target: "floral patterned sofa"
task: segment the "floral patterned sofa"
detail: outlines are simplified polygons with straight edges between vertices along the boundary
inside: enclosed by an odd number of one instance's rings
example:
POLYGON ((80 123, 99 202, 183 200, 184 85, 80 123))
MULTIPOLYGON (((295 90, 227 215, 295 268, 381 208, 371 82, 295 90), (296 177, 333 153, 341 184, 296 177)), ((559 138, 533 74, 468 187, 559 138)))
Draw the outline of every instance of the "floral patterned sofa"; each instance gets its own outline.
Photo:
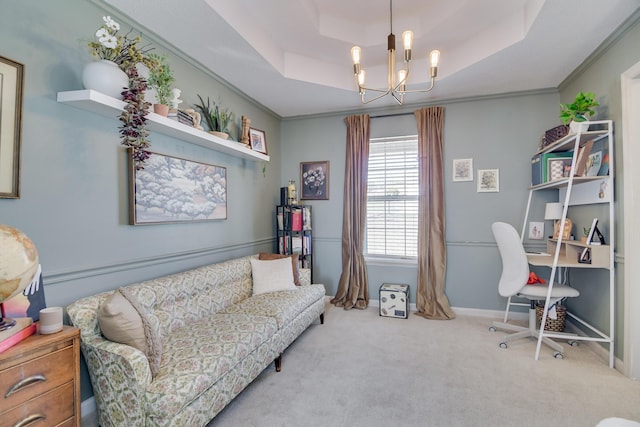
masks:
POLYGON ((309 270, 300 269, 300 285, 291 290, 271 292, 254 295, 251 258, 256 259, 255 255, 222 262, 124 287, 129 298, 136 298, 135 309, 149 319, 145 326, 145 333, 154 330, 151 336, 160 341, 161 355, 151 356, 139 349, 106 339, 101 332, 98 316, 101 308, 114 292, 105 292, 76 301, 67 307, 71 323, 81 329, 81 348, 87 364, 98 410, 99 422, 102 427, 115 426, 204 426, 271 363, 279 370, 282 352, 318 317, 323 324, 325 286, 309 283, 309 270))

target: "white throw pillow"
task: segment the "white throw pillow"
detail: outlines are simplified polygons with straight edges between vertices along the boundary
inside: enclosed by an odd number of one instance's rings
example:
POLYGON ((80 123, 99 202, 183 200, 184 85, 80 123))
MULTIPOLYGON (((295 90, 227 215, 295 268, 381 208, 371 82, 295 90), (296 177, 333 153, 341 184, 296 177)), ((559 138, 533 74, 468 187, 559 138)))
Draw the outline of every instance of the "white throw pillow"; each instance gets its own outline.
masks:
POLYGON ((296 289, 293 278, 291 258, 285 258, 273 260, 266 260, 250 259, 252 268, 253 294, 254 295, 278 291, 292 290, 296 289))

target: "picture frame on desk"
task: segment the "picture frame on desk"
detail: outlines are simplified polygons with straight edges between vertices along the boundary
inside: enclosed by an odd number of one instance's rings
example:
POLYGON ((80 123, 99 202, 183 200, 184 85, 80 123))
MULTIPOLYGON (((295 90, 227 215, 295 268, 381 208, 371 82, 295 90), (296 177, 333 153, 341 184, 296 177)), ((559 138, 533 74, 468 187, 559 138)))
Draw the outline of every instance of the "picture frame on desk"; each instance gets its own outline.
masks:
POLYGON ((578 257, 578 262, 580 263, 591 264, 591 249, 587 247, 582 250, 578 257))
POLYGON ((544 237, 544 222, 530 222, 529 225, 529 239, 534 240, 542 240, 544 237))

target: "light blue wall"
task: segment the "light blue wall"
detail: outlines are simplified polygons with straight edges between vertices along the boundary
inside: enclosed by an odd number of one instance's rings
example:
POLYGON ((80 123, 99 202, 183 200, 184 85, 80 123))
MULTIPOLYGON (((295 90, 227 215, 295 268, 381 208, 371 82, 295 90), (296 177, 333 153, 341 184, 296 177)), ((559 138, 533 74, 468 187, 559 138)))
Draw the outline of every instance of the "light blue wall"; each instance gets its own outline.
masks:
MULTIPOLYGON (((640 61, 640 13, 636 13, 618 34, 616 41, 600 51, 574 72, 560 87, 561 102, 571 102, 579 91, 589 91, 594 92, 600 105, 596 110, 596 119, 611 119, 614 123, 615 156, 615 204, 616 214, 614 219, 616 228, 615 244, 616 262, 615 300, 616 320, 616 356, 623 357, 624 315, 624 243, 623 214, 624 202, 623 198, 622 157, 624 153, 622 134, 621 74, 640 61)), ((575 285, 581 292, 581 297, 576 299, 571 308, 579 315, 590 315, 594 325, 600 329, 608 332, 609 317, 608 300, 609 302, 608 276, 603 272, 598 272, 598 278, 584 272, 578 272, 575 276, 575 285)), ((604 214, 593 207, 589 209, 575 209, 571 214, 574 222, 589 223, 593 217, 608 218, 608 212, 604 214)), ((605 237, 609 238, 607 221, 604 228, 605 237)))
MULTIPOLYGON (((197 101, 197 94, 221 99, 237 116, 248 115, 254 126, 266 131, 271 162, 266 165, 266 177, 262 173, 263 164, 239 159, 161 135, 151 135, 153 149, 172 155, 228 167, 229 219, 225 221, 175 225, 129 226, 126 156, 118 140, 117 121, 55 102, 57 91, 80 89, 82 64, 90 60, 85 44, 100 24, 105 12, 87 0, 3 2, 0 18, 0 55, 25 64, 25 79, 20 200, 0 199, 0 222, 20 228, 37 243, 43 266, 47 305, 65 305, 81 297, 149 278, 263 250, 272 250, 274 205, 278 203, 278 189, 291 178, 299 182, 300 161, 330 160, 330 200, 307 202, 314 208, 314 279, 326 285, 329 296, 335 294, 341 270, 341 239, 346 113, 282 120, 186 61, 151 36, 145 35, 162 52, 167 51, 186 105, 197 101)), ((521 226, 530 178, 529 162, 543 131, 558 124, 559 101, 565 102, 587 86, 608 99, 611 119, 620 120, 619 73, 640 58, 639 31, 637 25, 592 65, 561 88, 560 96, 554 91, 445 102, 445 176, 448 266, 447 293, 453 306, 500 310, 505 301, 497 296, 496 285, 500 262, 489 228, 491 221, 504 220, 521 226), (476 193, 476 182, 451 182, 451 163, 453 158, 474 158, 474 168, 500 168, 500 193, 476 193)), ((369 267, 371 296, 375 299, 381 282, 410 283, 415 302, 415 267, 387 268, 369 267)), ((372 119, 372 133, 382 136, 386 132, 416 133, 412 115, 372 119)), ((85 369, 81 378, 83 400, 92 394, 85 369)), ((371 114, 410 112, 420 106, 398 110, 371 110, 371 114)), ((532 219, 542 219, 541 209, 532 213, 532 219)), ((621 194, 618 178, 616 195, 621 194)))
MULTIPOLYGON (((498 296, 496 284, 500 269, 500 260, 490 230, 490 224, 498 219, 512 223, 519 229, 522 225, 530 180, 530 160, 544 131, 557 125, 559 112, 557 91, 543 92, 445 102, 445 161, 445 184, 448 270, 446 291, 453 306, 497 310, 504 308, 504 300, 498 296), (500 193, 480 193, 476 192, 477 178, 472 182, 452 182, 452 160, 458 158, 473 158, 474 169, 500 169, 500 193)), ((330 199, 326 201, 312 201, 314 216, 314 279, 325 284, 329 295, 335 295, 341 271, 341 241, 346 128, 344 121, 345 113, 311 118, 285 119, 282 125, 282 178, 299 180, 299 161, 330 160, 330 199)), ((411 301, 415 302, 417 268, 413 266, 392 267, 369 264, 368 269, 371 299, 376 299, 379 286, 383 283, 408 283, 411 287, 411 301)), ((371 137, 413 134, 417 132, 412 112, 421 106, 401 109, 408 115, 371 118, 371 137)), ((395 114, 396 110, 382 111, 371 111, 372 116, 395 114)), ((532 219, 542 220, 543 212, 539 208, 532 213, 532 219)))
MULTIPOLYGON (((81 76, 83 64, 92 60, 86 45, 107 13, 86 0, 50 1, 26 0, 17 2, 3 2, 0 17, 0 54, 25 65, 24 100, 20 200, 0 199, 0 221, 23 230, 36 244, 41 259, 47 304, 64 306, 81 297, 142 280, 229 258, 272 249, 273 231, 271 209, 255 209, 273 206, 277 200, 280 177, 280 119, 169 51, 169 62, 176 75, 176 86, 182 89, 183 105, 197 103, 197 94, 221 99, 237 117, 248 115, 255 127, 265 130, 272 160, 263 176, 262 163, 244 160, 162 135, 151 134, 152 149, 167 154, 226 167, 228 179, 228 220, 174 225, 128 226, 128 175, 125 151, 119 144, 118 121, 56 102, 56 92, 82 89, 81 76)), ((92 395, 87 375, 83 368, 82 399, 92 395)), ((151 37, 144 35, 144 40, 153 42, 158 54, 166 51, 151 37)), ((123 20, 111 13, 122 24, 124 33, 128 30, 123 20)))

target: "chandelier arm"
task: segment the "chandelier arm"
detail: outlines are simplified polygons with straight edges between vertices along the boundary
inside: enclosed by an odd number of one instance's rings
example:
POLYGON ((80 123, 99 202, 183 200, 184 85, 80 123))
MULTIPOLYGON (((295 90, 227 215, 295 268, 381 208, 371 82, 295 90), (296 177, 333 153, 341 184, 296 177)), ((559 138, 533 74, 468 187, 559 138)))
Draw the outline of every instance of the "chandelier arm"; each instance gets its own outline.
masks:
POLYGON ((362 104, 367 104, 377 100, 387 95, 391 91, 385 91, 385 92, 367 101, 365 101, 365 94, 363 91, 361 94, 361 100, 362 104))
POLYGON ((385 94, 391 93, 392 89, 382 89, 370 88, 362 86, 358 86, 361 91, 369 91, 385 94))
POLYGON ((430 86, 426 89, 418 89, 401 91, 402 94, 411 93, 422 93, 431 91, 434 87, 435 83, 435 78, 431 78, 431 82, 430 86))

